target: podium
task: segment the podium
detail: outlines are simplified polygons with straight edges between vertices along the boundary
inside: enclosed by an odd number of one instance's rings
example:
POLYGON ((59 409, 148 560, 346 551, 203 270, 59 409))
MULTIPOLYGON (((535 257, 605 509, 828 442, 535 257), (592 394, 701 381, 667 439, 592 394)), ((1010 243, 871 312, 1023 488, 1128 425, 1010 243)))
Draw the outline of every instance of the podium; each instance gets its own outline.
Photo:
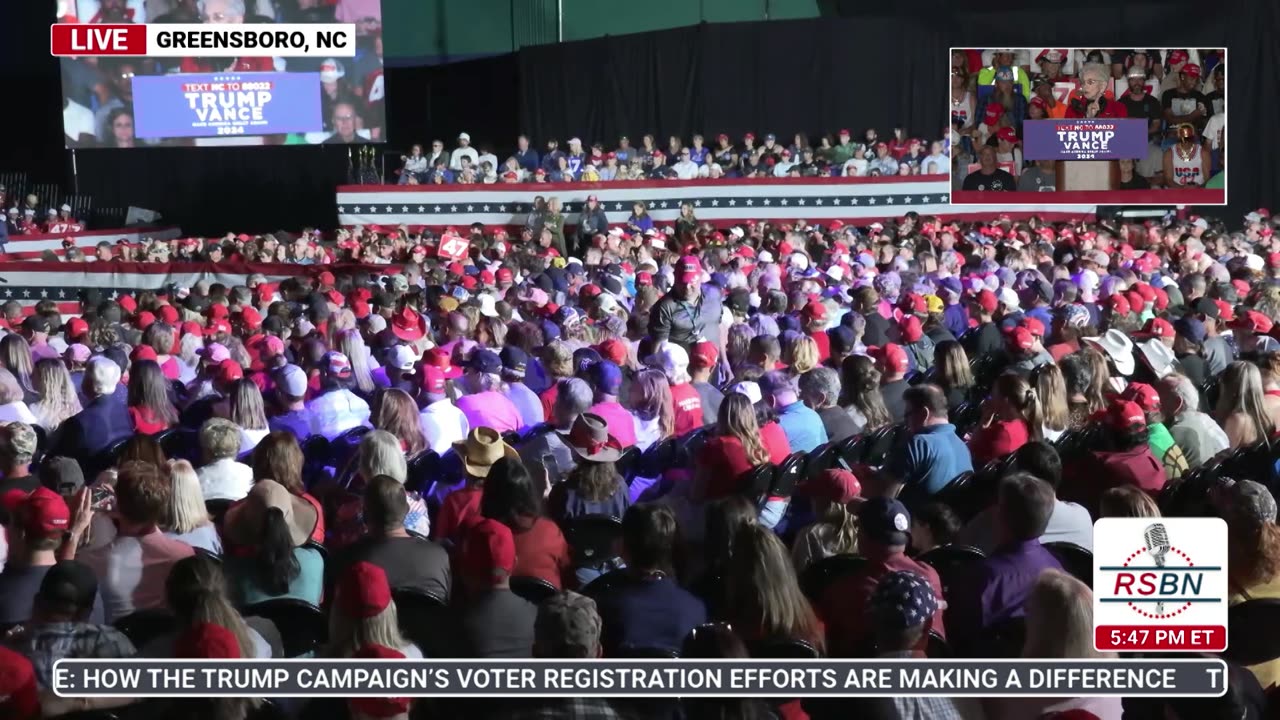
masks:
POLYGON ((1117 162, 1109 160, 1064 160, 1058 162, 1057 179, 1057 187, 1059 191, 1072 191, 1111 190, 1115 185, 1115 178, 1118 171, 1117 162))

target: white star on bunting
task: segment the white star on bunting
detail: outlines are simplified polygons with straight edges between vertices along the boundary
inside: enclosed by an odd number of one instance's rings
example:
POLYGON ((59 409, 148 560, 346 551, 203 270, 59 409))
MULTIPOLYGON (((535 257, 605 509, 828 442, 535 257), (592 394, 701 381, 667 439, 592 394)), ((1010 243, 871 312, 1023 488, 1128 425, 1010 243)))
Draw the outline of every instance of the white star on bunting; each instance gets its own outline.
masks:
POLYGON ((425 207, 421 205, 419 205, 417 209, 418 214, 419 213, 424 213, 425 211, 425 207))
POLYGON ((390 214, 393 210, 392 206, 388 205, 386 206, 385 207, 385 211, 390 214))
POLYGON ((360 213, 362 211, 361 210, 360 206, 355 206, 354 208, 354 212, 356 213, 360 213))
POLYGON ((456 205, 452 205, 451 207, 450 205, 450 211, 456 213, 457 211, 457 207, 456 205))
POLYGON ((484 212, 488 213, 490 210, 490 206, 485 204, 482 208, 484 212))
POLYGON ((714 207, 718 207, 719 203, 719 200, 717 199, 712 201, 712 206, 714 207))
POLYGON ((805 200, 802 198, 798 200, 798 205, 803 206, 805 205, 805 200))
POLYGON ((736 206, 736 200, 730 200, 729 204, 732 208, 732 206, 736 206))
POLYGON ((467 208, 467 212, 473 212, 474 205, 468 205, 467 208))
POLYGON ((409 207, 407 206, 402 206, 401 210, 403 214, 409 212, 409 207))

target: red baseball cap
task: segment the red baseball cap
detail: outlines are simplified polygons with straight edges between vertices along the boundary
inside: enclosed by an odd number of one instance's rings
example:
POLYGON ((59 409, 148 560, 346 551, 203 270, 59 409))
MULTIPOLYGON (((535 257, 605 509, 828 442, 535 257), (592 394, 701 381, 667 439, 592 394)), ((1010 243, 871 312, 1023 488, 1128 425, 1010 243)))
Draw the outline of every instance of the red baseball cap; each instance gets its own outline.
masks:
POLYGON ((816 499, 822 499, 841 504, 846 504, 853 500, 861 497, 862 489, 861 483, 853 472, 843 469, 830 469, 822 472, 797 486, 796 490, 797 494, 804 494, 816 499))
POLYGON ((117 302, 124 311, 130 314, 136 313, 137 308, 137 301, 130 295, 126 294, 118 297, 117 302))
POLYGON ((1181 71, 1189 76, 1199 78, 1202 73, 1202 69, 1199 64, 1192 63, 1188 63, 1181 68, 1181 71))
POLYGON ((135 327, 140 330, 144 330, 156 321, 155 315, 149 311, 144 311, 137 314, 134 323, 135 327))
POLYGON ((868 353, 879 361, 883 371, 895 374, 906 372, 909 366, 907 355, 901 346, 893 343, 889 343, 881 348, 876 349, 876 353, 868 353))
POLYGON ((695 282, 701 277, 702 267, 700 262, 697 257, 690 255, 686 255, 680 259, 676 277, 678 282, 682 284, 687 284, 695 282))
POLYGON ((507 526, 493 519, 485 518, 471 527, 464 537, 459 555, 459 565, 464 576, 479 579, 484 578, 495 585, 510 576, 514 570, 516 550, 512 532, 507 526))
POLYGON ((131 362, 137 362, 146 360, 153 361, 158 361, 158 356, 153 347, 143 344, 135 347, 130 356, 131 362))
POLYGON ((825 320, 828 315, 827 308, 820 302, 810 300, 801 310, 802 317, 807 320, 825 320))
POLYGON ((1130 303, 1123 293, 1115 293, 1104 298, 1102 303, 1105 308, 1121 315, 1127 315, 1131 310, 1130 303))
POLYGON ((240 313, 240 320, 247 328, 256 330, 262 326, 262 317, 258 310, 252 307, 243 307, 240 313))
POLYGON ((928 309, 927 302, 922 295, 915 293, 905 293, 899 302, 899 307, 906 312, 923 315, 928 313, 928 309))
POLYGON ((637 272, 635 283, 637 287, 652 286, 653 284, 653 278, 651 273, 647 272, 637 272))
POLYGON ((1213 301, 1218 308, 1221 321, 1229 322, 1235 320, 1236 315, 1233 307, 1224 301, 1219 299, 1214 299, 1213 301))
POLYGON ((901 334, 903 341, 910 344, 920 341, 923 336, 922 324, 919 318, 913 315, 909 315, 904 317, 900 324, 901 334))
POLYGON ((217 375, 220 381, 224 383, 230 383, 243 379, 243 367, 234 360, 228 359, 220 362, 217 368, 217 375))
POLYGON ((1141 427, 1146 427, 1147 423, 1146 417, 1142 407, 1132 401, 1117 396, 1108 409, 1106 420, 1114 429, 1125 432, 1141 427))
POLYGON ((158 316, 160 320, 169 325, 174 325, 178 323, 180 315, 176 307, 169 305, 163 305, 158 310, 158 316))
POLYGON ((44 537, 57 536, 69 529, 70 513, 69 509, 62 496, 41 485, 28 495, 21 504, 19 511, 25 531, 28 535, 44 537))
POLYGON ((713 343, 707 341, 703 341, 693 345, 692 351, 689 355, 689 367, 696 369, 701 369, 714 367, 718 359, 718 351, 713 343))
POLYGON ((1004 106, 997 102, 991 102, 985 108, 983 121, 986 125, 994 127, 998 123, 999 119, 1004 112, 1004 106))
POLYGON ((446 390, 447 378, 445 372, 440 368, 433 365, 423 365, 421 369, 422 383, 423 390, 427 393, 433 395, 444 395, 446 390))
POLYGON ((1010 127, 1003 127, 997 133, 997 139, 1016 144, 1019 141, 1015 131, 1010 127))
POLYGON ((1010 346, 1017 350, 1027 351, 1033 348, 1035 341, 1033 336, 1027 328, 1020 326, 1016 326, 1007 333, 1007 340, 1010 346))
POLYGON ((336 607, 347 617, 355 619, 365 619, 374 617, 382 613, 391 603, 392 597, 386 574, 382 568, 367 561, 361 561, 353 564, 344 572, 338 583, 336 590, 336 607))
POLYGON ((1144 326, 1141 332, 1135 335, 1144 337, 1169 338, 1175 337, 1175 330, 1170 322, 1162 318, 1151 318, 1144 326))
POLYGON ((0 646, 0 715, 15 718, 29 718, 38 717, 40 713, 39 693, 32 663, 24 656, 10 649, 0 646))
POLYGON ((1130 382, 1119 397, 1124 400, 1134 403, 1147 413, 1160 411, 1161 404, 1158 392, 1150 385, 1138 382, 1130 382))
POLYGON ((209 308, 205 316, 210 320, 224 319, 229 317, 229 309, 225 304, 219 303, 213 303, 209 308))
POLYGON ((995 295, 991 290, 983 289, 976 295, 976 302, 985 312, 990 313, 994 312, 998 306, 998 301, 995 295))
POLYGON ((1229 323, 1229 327, 1250 332, 1257 334, 1266 334, 1271 331, 1273 324, 1270 318, 1259 312, 1252 310, 1248 310, 1238 316, 1229 323))
POLYGON ((208 326, 204 330, 205 337, 213 337, 220 333, 229 335, 232 331, 229 323, 224 319, 218 319, 210 322, 208 326))
POLYGON ((509 282, 513 282, 514 278, 513 270, 503 267, 497 271, 495 276, 498 283, 502 283, 509 282))
POLYGON ((600 354, 602 358, 620 366, 624 364, 626 360, 628 349, 625 342, 617 338, 608 338, 599 344, 596 349, 600 354))
POLYGON ((320 286, 333 286, 336 280, 334 275, 328 271, 323 271, 319 273, 318 282, 320 286))
POLYGON ((185 336, 190 334, 195 335, 200 335, 204 332, 199 323, 192 321, 185 321, 180 326, 180 334, 185 336))
POLYGON ((88 333, 88 323, 80 317, 75 317, 68 320, 66 324, 68 339, 74 340, 88 333))
POLYGON ((1020 325, 1025 328, 1035 337, 1043 338, 1045 335, 1045 328, 1043 323, 1037 318, 1030 316, 1025 316, 1020 325))

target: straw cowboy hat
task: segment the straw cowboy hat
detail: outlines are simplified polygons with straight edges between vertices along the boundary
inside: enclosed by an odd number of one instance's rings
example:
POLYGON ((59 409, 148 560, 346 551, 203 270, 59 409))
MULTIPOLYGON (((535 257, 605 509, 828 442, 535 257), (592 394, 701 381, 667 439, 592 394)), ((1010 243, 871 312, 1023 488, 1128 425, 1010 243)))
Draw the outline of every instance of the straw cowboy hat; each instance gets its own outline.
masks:
POLYGON ((621 456, 621 449, 618 441, 609 434, 607 422, 599 415, 584 412, 576 419, 567 435, 562 439, 581 460, 600 463, 617 461, 621 456))
POLYGON ((462 458, 466 473, 474 477, 487 477, 493 464, 503 457, 518 459, 519 455, 515 449, 503 441, 500 433, 492 428, 480 427, 471 430, 465 440, 453 443, 453 448, 462 458))
POLYGON ((224 524, 226 537, 235 545, 252 546, 258 544, 268 509, 280 509, 289 530, 292 543, 296 548, 304 545, 310 537, 318 520, 317 513, 313 505, 303 498, 293 495, 282 485, 270 478, 257 481, 245 500, 232 507, 227 513, 224 524))

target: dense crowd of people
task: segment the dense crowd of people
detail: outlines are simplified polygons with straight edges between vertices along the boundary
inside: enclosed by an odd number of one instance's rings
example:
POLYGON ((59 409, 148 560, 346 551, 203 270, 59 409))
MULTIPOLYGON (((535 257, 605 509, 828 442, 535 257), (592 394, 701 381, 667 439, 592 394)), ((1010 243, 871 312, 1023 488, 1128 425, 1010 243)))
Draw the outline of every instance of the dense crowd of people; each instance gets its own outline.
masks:
MULTIPOLYGON (((357 260, 275 283, 253 275, 241 286, 200 283, 108 298, 86 289, 78 317, 63 318, 54 303, 0 305, 0 495, 7 547, 0 583, 0 623, 8 628, 0 655, 0 715, 58 714, 129 701, 55 698, 48 691, 53 662, 66 657, 262 658, 311 653, 326 657, 990 657, 1093 658, 1092 591, 1059 549, 1088 554, 1096 517, 1216 514, 1229 520, 1231 605, 1280 596, 1280 544, 1269 443, 1280 427, 1280 255, 1272 217, 1262 209, 1236 222, 1197 217, 1052 223, 1036 218, 957 223, 914 214, 872 225, 748 222, 724 232, 698 224, 600 230, 571 258, 547 229, 518 239, 474 226, 463 260, 440 260, 441 236, 368 226, 323 242, 310 233, 192 241, 203 256, 357 260), (287 599, 328 618, 303 646, 263 609, 287 599), (1265 470, 1240 478, 1219 469, 1257 452, 1265 470), (405 593, 433 597, 437 614, 428 616, 405 593), (162 628, 144 633, 137 617, 162 615, 162 628), (940 557, 969 558, 959 574, 940 557)), ((1280 659, 1231 666, 1228 695, 1214 699, 1024 698, 702 699, 664 703, 578 698, 457 703, 402 699, 317 703, 337 717, 504 715, 513 718, 709 717, 726 718, 1262 718, 1280 659)), ((186 699, 177 707, 203 717, 310 716, 318 707, 248 699, 186 699)))
POLYGON ((789 143, 770 132, 759 139, 753 132, 736 139, 722 132, 710 144, 702 134, 693 134, 688 142, 678 136, 670 135, 664 148, 653 134, 644 134, 636 146, 624 135, 611 148, 599 141, 586 145, 579 137, 570 138, 562 147, 559 139, 548 139, 541 153, 526 135, 518 136, 514 150, 500 163, 491 143, 472 147, 469 133, 461 133, 451 151, 440 138, 432 141, 429 150, 417 143, 401 159, 402 167, 396 171, 399 184, 446 184, 602 182, 622 180, 690 180, 704 178, 821 177, 852 177, 947 174, 949 167, 949 139, 931 141, 910 137, 903 128, 895 128, 891 137, 882 138, 873 127, 856 138, 849 128, 825 134, 812 141, 806 133, 796 133, 789 143))
POLYGON ((956 189, 1043 192, 1057 191, 1057 160, 1023 160, 1024 121, 1071 118, 1142 118, 1148 125, 1146 152, 1119 161, 1113 189, 1223 187, 1226 152, 1225 49, 1178 50, 1022 49, 953 50, 950 73, 951 142, 957 149, 951 175, 956 189))

